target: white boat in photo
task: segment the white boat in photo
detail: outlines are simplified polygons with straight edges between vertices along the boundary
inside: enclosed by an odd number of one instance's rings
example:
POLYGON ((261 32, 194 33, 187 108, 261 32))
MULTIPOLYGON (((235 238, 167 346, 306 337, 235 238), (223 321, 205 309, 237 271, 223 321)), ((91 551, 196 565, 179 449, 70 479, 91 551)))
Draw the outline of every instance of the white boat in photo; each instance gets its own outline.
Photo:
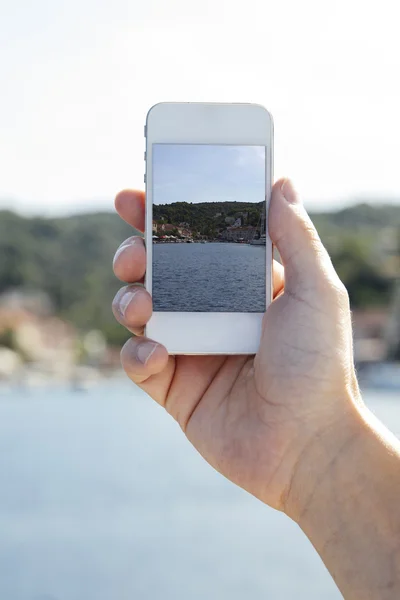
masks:
POLYGON ((250 241, 250 245, 259 246, 265 246, 266 244, 266 236, 264 233, 260 238, 254 239, 250 241))
POLYGON ((260 224, 261 225, 257 226, 255 235, 259 234, 259 237, 253 237, 252 241, 251 239, 249 243, 249 244, 255 246, 266 246, 266 231, 265 204, 262 210, 260 221, 260 224))

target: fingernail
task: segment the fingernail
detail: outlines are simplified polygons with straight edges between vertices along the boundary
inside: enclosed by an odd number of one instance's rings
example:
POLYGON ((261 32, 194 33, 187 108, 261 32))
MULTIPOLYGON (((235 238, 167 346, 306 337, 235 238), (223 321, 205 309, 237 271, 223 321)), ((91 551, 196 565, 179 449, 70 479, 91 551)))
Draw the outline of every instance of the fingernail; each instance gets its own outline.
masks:
POLYGON ((158 344, 154 342, 146 341, 138 344, 136 352, 138 360, 142 363, 146 364, 157 348, 158 344))
POLYGON ((114 257, 113 262, 114 266, 117 259, 122 253, 125 250, 138 242, 140 238, 131 238, 130 240, 123 243, 117 250, 114 257))
POLYGON ((289 179, 285 179, 282 184, 281 189, 281 191, 287 202, 293 204, 301 204, 301 200, 299 196, 294 188, 292 183, 289 179))
POLYGON ((125 317, 126 312, 128 307, 139 290, 130 290, 125 292, 117 302, 118 308, 122 316, 125 317))

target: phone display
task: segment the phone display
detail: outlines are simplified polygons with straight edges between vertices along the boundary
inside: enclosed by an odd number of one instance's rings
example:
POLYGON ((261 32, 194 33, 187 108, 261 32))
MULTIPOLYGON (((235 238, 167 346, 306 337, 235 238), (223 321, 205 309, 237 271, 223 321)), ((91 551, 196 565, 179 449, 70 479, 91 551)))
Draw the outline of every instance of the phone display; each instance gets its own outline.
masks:
POLYGON ((152 290, 154 311, 181 312, 220 312, 257 313, 264 312, 266 308, 266 147, 258 145, 197 144, 155 143, 152 148, 152 177, 153 195, 152 218, 152 290))

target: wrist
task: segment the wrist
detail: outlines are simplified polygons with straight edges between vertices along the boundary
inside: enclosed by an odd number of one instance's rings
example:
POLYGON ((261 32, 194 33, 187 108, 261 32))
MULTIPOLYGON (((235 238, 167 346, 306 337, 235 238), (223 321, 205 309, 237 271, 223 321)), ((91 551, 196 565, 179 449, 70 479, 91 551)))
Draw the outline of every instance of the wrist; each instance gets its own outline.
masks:
POLYGON ((328 499, 335 493, 335 489, 341 486, 343 481, 347 480, 357 465, 367 431, 366 423, 368 410, 362 402, 360 396, 349 393, 337 403, 337 414, 319 428, 306 445, 295 466, 288 491, 285 498, 284 511, 304 529, 311 515, 323 510, 328 499))
POLYGON ((317 550, 345 598, 391 599, 400 596, 400 556, 398 550, 398 540, 400 528, 400 515, 398 509, 398 499, 400 495, 400 443, 360 401, 351 399, 345 414, 338 424, 322 431, 317 442, 310 445, 296 471, 287 503, 287 512, 297 522, 317 550))

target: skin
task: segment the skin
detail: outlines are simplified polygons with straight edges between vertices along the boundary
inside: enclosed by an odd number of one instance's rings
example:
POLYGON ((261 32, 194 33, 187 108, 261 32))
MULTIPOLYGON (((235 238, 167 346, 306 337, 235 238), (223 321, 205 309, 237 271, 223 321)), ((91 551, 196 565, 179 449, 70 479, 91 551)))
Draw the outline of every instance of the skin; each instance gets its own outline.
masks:
MULTIPOLYGON (((229 479, 272 507, 286 513, 300 525, 315 546, 347 599, 400 598, 400 513, 397 500, 400 493, 400 451, 398 441, 371 415, 362 402, 353 365, 352 330, 348 296, 290 180, 280 180, 274 185, 269 212, 269 233, 282 258, 283 266, 274 262, 274 300, 264 316, 262 340, 257 356, 170 356, 162 345, 143 337, 143 328, 152 313, 151 297, 139 284, 145 275, 145 247, 141 238, 134 237, 122 243, 114 260, 114 274, 129 285, 120 290, 112 304, 116 319, 136 335, 122 348, 121 359, 127 375, 175 418, 190 441, 212 466, 229 479)), ((145 201, 143 192, 125 190, 117 195, 115 203, 119 216, 139 230, 144 230, 145 201)))

